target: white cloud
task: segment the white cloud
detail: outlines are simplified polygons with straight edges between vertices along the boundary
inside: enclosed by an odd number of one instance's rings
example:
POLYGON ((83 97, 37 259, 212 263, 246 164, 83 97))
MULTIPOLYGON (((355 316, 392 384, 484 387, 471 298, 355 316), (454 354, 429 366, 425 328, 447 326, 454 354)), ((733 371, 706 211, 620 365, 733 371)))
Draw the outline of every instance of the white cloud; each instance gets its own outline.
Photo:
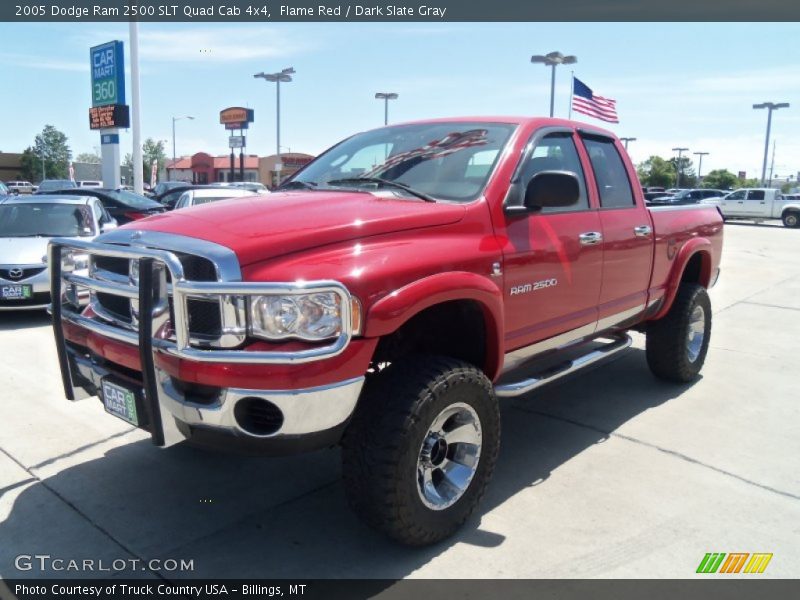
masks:
POLYGON ((15 53, 2 53, 0 56, 0 63, 12 66, 47 70, 70 71, 88 71, 88 58, 86 62, 62 60, 50 57, 44 57, 27 54, 15 53))
POLYGON ((313 47, 312 43, 269 27, 256 27, 250 28, 215 27, 203 28, 160 30, 139 29, 140 51, 142 59, 155 62, 226 62, 262 58, 272 58, 288 56, 307 51, 313 47))

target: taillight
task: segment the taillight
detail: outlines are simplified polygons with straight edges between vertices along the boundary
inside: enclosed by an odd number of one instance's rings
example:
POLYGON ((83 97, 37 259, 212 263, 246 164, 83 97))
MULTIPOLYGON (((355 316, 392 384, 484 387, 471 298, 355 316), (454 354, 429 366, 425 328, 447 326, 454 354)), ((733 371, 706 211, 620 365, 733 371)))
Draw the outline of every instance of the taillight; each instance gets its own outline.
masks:
POLYGON ((131 220, 137 220, 142 219, 150 215, 146 213, 135 211, 129 211, 124 213, 123 213, 125 217, 131 220))

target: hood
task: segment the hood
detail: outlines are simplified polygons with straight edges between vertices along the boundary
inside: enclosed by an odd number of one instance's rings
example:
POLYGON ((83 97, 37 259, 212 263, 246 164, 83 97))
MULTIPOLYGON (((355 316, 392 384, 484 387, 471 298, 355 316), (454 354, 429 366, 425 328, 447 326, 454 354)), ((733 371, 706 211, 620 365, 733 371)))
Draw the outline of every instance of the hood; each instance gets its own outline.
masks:
POLYGON ((399 199, 391 193, 384 195, 346 191, 291 191, 228 200, 179 210, 130 223, 120 229, 149 230, 188 236, 220 244, 234 250, 242 267, 270 258, 335 243, 406 230, 450 224, 461 220, 466 210, 464 205, 418 201, 414 199, 399 199))
POLYGON ((51 238, 47 237, 4 237, 0 239, 0 264, 11 265, 41 265, 46 262, 41 259, 47 254, 47 246, 51 238))

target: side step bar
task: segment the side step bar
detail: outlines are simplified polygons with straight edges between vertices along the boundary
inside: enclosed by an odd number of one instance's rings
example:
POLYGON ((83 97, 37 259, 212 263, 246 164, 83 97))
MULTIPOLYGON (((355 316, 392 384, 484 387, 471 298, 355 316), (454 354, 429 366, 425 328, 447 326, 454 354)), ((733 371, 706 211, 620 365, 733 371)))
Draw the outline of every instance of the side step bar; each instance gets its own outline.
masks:
POLYGON ((632 343, 631 337, 626 334, 613 337, 611 342, 593 350, 584 355, 549 369, 534 377, 515 382, 494 386, 497 397, 513 397, 522 395, 595 363, 628 348, 632 343))

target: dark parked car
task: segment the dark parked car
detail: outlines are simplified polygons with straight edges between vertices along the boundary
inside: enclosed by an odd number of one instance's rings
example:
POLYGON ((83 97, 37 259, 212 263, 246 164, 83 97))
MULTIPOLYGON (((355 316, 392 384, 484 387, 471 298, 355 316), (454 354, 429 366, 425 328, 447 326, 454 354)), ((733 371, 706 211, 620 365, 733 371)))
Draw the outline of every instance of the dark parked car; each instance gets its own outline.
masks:
POLYGON ((686 189, 673 194, 649 200, 649 203, 662 205, 676 205, 695 204, 705 199, 723 196, 725 192, 715 189, 686 189))
POLYGON ((77 182, 67 179, 51 179, 49 180, 43 180, 39 185, 35 193, 38 194, 49 194, 54 192, 58 192, 69 189, 74 189, 78 187, 77 182))
POLYGON ((144 196, 126 190, 118 189, 94 188, 79 188, 67 190, 59 190, 60 194, 97 197, 110 214, 120 225, 156 214, 164 212, 165 208, 157 202, 144 196))
POLYGON ((660 198, 669 197, 673 196, 667 192, 663 191, 653 191, 651 192, 644 192, 644 198, 647 203, 656 203, 660 198))
POLYGON ((182 184, 184 185, 174 187, 159 195, 152 196, 152 199, 158 202, 169 210, 173 210, 176 204, 183 193, 190 190, 216 188, 226 190, 224 189, 230 190, 230 187, 210 185, 190 184, 182 184))
POLYGON ((184 181, 164 181, 159 183, 150 190, 145 192, 148 197, 155 198, 163 195, 172 189, 179 187, 183 187, 190 184, 184 181))

